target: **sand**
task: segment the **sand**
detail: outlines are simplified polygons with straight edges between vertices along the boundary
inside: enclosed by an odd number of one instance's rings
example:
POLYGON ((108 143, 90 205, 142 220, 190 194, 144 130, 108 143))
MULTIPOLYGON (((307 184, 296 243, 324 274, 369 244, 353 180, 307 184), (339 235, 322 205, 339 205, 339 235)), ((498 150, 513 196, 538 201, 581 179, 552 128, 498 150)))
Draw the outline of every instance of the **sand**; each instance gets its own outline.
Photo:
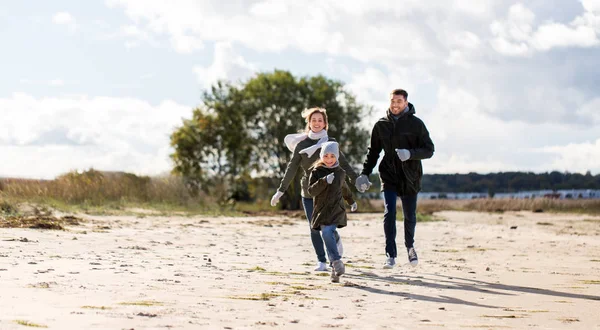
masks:
MULTIPOLYGON (((519 212, 509 213, 440 212, 435 215, 446 221, 418 223, 415 245, 421 261, 417 267, 410 266, 404 253, 400 254, 398 266, 390 271, 381 268, 385 259, 382 214, 351 214, 348 227, 339 230, 343 238, 347 271, 338 284, 330 283, 329 274, 313 272, 315 258, 305 219, 280 216, 262 217, 163 217, 146 214, 135 216, 84 216, 87 222, 64 231, 0 228, 0 329, 24 329, 33 326, 63 329, 322 329, 600 329, 600 216, 519 212)), ((403 252, 403 235, 398 235, 398 247, 403 252)))

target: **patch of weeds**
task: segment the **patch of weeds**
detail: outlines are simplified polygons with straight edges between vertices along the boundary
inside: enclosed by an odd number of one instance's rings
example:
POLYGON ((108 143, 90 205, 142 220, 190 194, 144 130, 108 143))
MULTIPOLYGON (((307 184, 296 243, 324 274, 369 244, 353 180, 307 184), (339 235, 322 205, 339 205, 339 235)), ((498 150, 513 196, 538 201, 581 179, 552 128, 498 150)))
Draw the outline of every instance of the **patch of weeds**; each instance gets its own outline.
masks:
POLYGON ((124 249, 141 250, 148 250, 148 248, 143 247, 139 246, 135 245, 137 246, 122 247, 120 246, 117 248, 124 249))
POLYGON ((511 315, 482 315, 481 317, 489 318, 504 319, 511 319, 522 318, 525 316, 511 315))
POLYGON ((546 313, 550 311, 548 310, 530 310, 516 309, 506 308, 502 310, 504 311, 515 312, 536 313, 546 313))
POLYGON ((358 265, 350 263, 346 263, 345 266, 350 268, 354 268, 371 269, 375 269, 375 267, 371 266, 362 265, 358 265))
POLYGON ((311 297, 312 296, 305 296, 300 299, 305 300, 330 300, 327 298, 311 297))
POLYGON ((24 320, 14 320, 14 323, 18 323, 17 324, 29 327, 42 328, 48 328, 48 326, 34 323, 24 320))
POLYGON ((12 215, 16 215, 18 212, 18 206, 8 202, 9 201, 3 200, 1 201, 0 202, 0 215, 10 216, 12 215))
POLYGON ((553 226, 553 224, 549 222, 538 222, 535 224, 539 225, 544 226, 553 226))
POLYGON ((80 308, 87 309, 91 309, 104 310, 108 310, 112 309, 111 307, 103 306, 91 306, 85 305, 87 306, 83 306, 80 308))
POLYGON ((259 266, 255 266, 255 267, 248 270, 248 272, 264 272, 267 270, 259 266))
POLYGON ((582 221, 587 222, 589 222, 600 223, 600 219, 585 219, 582 221))
POLYGON ((314 290, 320 288, 318 287, 310 287, 298 285, 294 285, 289 287, 292 289, 299 290, 314 290))
MULTIPOLYGON (((431 214, 421 213, 417 213, 417 222, 434 222, 447 221, 445 218, 437 216, 431 214)), ((402 218, 397 218, 400 219, 402 218)))
MULTIPOLYGON (((321 273, 314 274, 315 276, 326 277, 330 276, 330 274, 328 273, 323 272, 321 273)), ((347 267, 347 264, 346 265, 347 267)))
POLYGON ((228 298, 232 299, 241 300, 262 301, 267 301, 273 298, 277 297, 282 296, 281 294, 271 293, 261 293, 260 295, 242 296, 229 296, 228 298))
POLYGON ((459 251, 460 250, 452 249, 434 249, 431 251, 435 252, 450 253, 458 253, 459 251))
POLYGON ((65 230, 64 226, 71 225, 79 225, 82 219, 71 216, 64 216, 60 218, 43 214, 45 215, 35 215, 31 216, 15 215, 7 217, 0 222, 0 227, 5 228, 23 228, 38 229, 61 230, 65 230))
POLYGON ((580 280, 582 281, 578 281, 585 284, 600 284, 600 280, 580 280))
POLYGON ((46 289, 50 288, 50 284, 55 285, 58 283, 54 282, 39 282, 41 283, 31 284, 28 286, 32 288, 37 288, 46 289))
POLYGON ((301 276, 308 275, 311 273, 309 272, 290 272, 287 274, 292 275, 297 275, 301 276))
POLYGON ((490 250, 497 250, 494 248, 486 248, 471 246, 466 247, 471 251, 478 251, 482 252, 490 250))
POLYGON ((119 303, 119 305, 132 306, 160 306, 164 305, 163 303, 155 301, 133 301, 131 302, 123 302, 119 303))
POLYGON ((461 325, 461 327, 466 328, 483 328, 488 329, 505 328, 511 328, 510 326, 492 325, 461 325))
POLYGON ((590 260, 590 262, 600 262, 600 260, 598 259, 594 259, 590 260))
POLYGON ((564 317, 566 318, 559 318, 558 320, 564 323, 567 323, 580 322, 580 320, 576 318, 568 317, 564 317))

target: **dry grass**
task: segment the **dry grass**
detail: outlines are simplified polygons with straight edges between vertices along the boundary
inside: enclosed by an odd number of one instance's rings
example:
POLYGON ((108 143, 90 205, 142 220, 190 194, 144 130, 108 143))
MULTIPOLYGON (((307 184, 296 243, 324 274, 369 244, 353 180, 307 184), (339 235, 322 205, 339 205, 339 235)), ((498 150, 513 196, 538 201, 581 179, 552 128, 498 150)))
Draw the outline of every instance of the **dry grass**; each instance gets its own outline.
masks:
POLYGON ((176 177, 153 178, 126 173, 108 173, 92 170, 80 173, 72 171, 53 180, 3 179, 0 183, 0 194, 4 197, 24 200, 53 200, 76 204, 103 205, 109 202, 135 202, 139 203, 150 202, 157 203, 180 202, 184 200, 195 199, 189 193, 182 178, 176 177))
MULTIPOLYGON (((173 176, 161 177, 138 176, 128 173, 109 173, 90 170, 83 172, 70 172, 52 180, 0 179, 0 214, 16 213, 15 201, 46 205, 59 210, 101 214, 109 211, 126 212, 127 207, 138 207, 156 210, 164 213, 177 212, 212 214, 225 214, 280 215, 284 212, 290 217, 304 218, 303 210, 297 211, 282 211, 269 205, 270 196, 262 196, 270 189, 258 179, 252 191, 258 194, 252 202, 219 201, 218 197, 223 187, 213 187, 210 194, 200 193, 196 195, 191 194, 182 178, 173 176)), ((434 200, 419 200, 417 213, 427 216, 439 211, 452 210, 490 212, 520 211, 547 212, 572 212, 592 214, 600 214, 600 199, 592 200, 562 200, 537 198, 535 199, 518 199, 434 200)), ((358 195, 359 212, 381 212, 383 208, 383 201, 362 199, 358 195)), ((436 221, 441 219, 429 218, 424 220, 436 221)))
POLYGON ((24 320, 14 320, 14 323, 24 326, 28 327, 43 328, 48 328, 48 326, 44 325, 38 324, 24 320))
POLYGON ((564 200, 541 198, 536 199, 487 199, 465 200, 419 200, 418 205, 418 212, 424 214, 432 214, 436 212, 447 210, 490 212, 524 211, 541 212, 556 212, 575 213, 600 214, 600 199, 590 200, 564 200))

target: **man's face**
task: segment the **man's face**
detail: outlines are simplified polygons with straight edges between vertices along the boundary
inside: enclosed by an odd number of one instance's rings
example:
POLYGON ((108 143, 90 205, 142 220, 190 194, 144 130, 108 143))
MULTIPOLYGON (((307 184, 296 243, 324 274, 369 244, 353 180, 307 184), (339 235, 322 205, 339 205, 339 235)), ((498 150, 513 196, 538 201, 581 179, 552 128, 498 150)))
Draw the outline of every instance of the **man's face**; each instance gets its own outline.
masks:
POLYGON ((399 95, 392 95, 392 97, 390 103, 390 109, 392 113, 392 114, 397 115, 401 113, 406 107, 407 106, 407 102, 404 97, 405 96, 399 95))

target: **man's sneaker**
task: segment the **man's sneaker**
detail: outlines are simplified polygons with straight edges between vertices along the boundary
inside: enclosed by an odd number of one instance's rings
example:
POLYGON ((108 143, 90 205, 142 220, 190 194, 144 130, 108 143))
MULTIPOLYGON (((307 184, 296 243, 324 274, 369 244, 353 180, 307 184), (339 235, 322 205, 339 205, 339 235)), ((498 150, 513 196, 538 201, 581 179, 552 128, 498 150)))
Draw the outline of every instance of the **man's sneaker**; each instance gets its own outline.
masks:
POLYGON ((340 260, 334 260, 332 264, 335 275, 338 276, 343 275, 345 272, 345 268, 344 263, 340 260))
POLYGON ((342 242, 341 237, 337 231, 336 232, 336 243, 338 251, 340 258, 343 256, 343 246, 342 242))
POLYGON ((340 278, 339 278, 338 274, 337 276, 334 269, 332 269, 331 274, 331 282, 334 283, 339 283, 340 278))
POLYGON ((324 262, 319 262, 318 261, 317 266, 314 270, 315 271, 324 272, 328 271, 327 264, 324 262))
POLYGON ((416 251, 415 251, 414 247, 412 247, 408 249, 408 258, 411 265, 412 266, 414 267, 418 265, 418 259, 416 251))
POLYGON ((385 264, 383 265, 383 269, 392 269, 395 265, 395 258, 393 258, 389 257, 388 259, 387 257, 385 264))

